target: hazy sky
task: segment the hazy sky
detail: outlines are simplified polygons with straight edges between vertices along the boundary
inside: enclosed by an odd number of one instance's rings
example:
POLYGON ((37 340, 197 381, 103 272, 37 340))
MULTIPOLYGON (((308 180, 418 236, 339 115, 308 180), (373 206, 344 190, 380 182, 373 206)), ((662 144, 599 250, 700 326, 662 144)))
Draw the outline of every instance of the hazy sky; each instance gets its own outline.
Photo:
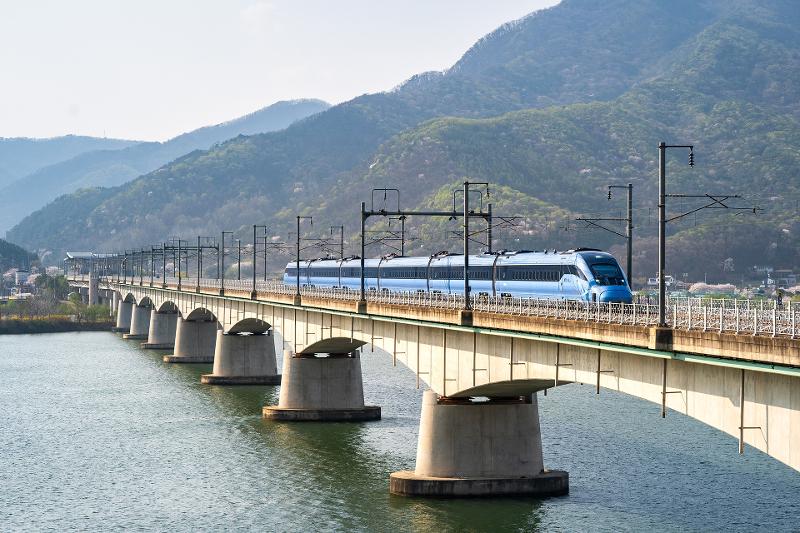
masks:
POLYGON ((365 93, 389 89, 418 72, 444 69, 453 64, 474 41, 503 23, 555 4, 559 0, 68 0, 0 0, 0 137, 46 137, 70 133, 160 141, 197 127, 231 119, 282 99, 313 97, 337 103, 365 93))

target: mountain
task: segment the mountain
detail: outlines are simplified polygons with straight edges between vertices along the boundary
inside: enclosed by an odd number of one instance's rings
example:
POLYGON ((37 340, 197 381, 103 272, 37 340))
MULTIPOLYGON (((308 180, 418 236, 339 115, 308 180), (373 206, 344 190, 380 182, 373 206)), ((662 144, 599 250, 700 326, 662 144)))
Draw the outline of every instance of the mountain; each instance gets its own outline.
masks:
POLYGON ((37 260, 37 256, 16 245, 0 239, 0 273, 4 272, 10 268, 30 268, 31 263, 37 260))
POLYGON ((29 174, 40 168, 68 160, 83 153, 96 150, 115 150, 135 145, 139 141, 134 141, 69 135, 45 139, 19 138, 0 138, 0 189, 29 174))
POLYGON ((144 142, 122 149, 102 149, 83 152, 71 158, 40 168, 0 189, 0 195, 6 207, 0 212, 0 233, 10 227, 32 212, 59 196, 87 187, 120 185, 138 176, 149 172, 178 157, 195 150, 204 150, 219 142, 241 135, 249 135, 283 129, 295 122, 329 108, 328 104, 319 100, 308 99, 279 102, 237 119, 214 126, 204 127, 163 142, 144 142))
MULTIPOLYGON (((748 265, 768 261, 782 265, 797 265, 799 245, 797 215, 800 122, 800 12, 792 0, 712 0, 663 2, 658 0, 564 0, 561 4, 506 25, 479 41, 447 72, 420 74, 391 92, 361 96, 278 132, 231 140, 205 151, 192 153, 122 187, 67 196, 24 220, 8 235, 29 247, 57 248, 65 244, 111 250, 121 242, 145 245, 171 235, 215 234, 222 229, 234 229, 246 240, 248 224, 268 222, 275 233, 289 232, 294 214, 313 215, 321 224, 345 222, 353 233, 358 226, 358 201, 369 201, 372 187, 400 187, 404 208, 452 205, 452 190, 466 176, 495 185, 495 213, 522 215, 519 229, 500 231, 501 247, 564 248, 573 244, 615 246, 610 234, 589 232, 573 220, 578 214, 618 214, 620 204, 605 199, 608 183, 635 184, 637 253, 640 276, 652 275, 657 146, 659 140, 695 144, 699 165, 690 170, 683 154, 671 153, 668 167, 670 192, 692 193, 747 194, 739 203, 766 208, 753 217, 741 212, 706 212, 671 223, 671 270, 696 274, 705 257, 713 255, 712 269, 732 257, 740 275, 748 265), (736 239, 746 230, 758 238, 736 239)), ((424 222, 409 229, 421 237, 410 249, 430 252, 448 245, 445 222, 424 222)), ((673 211, 695 207, 689 201, 673 200, 673 211)))

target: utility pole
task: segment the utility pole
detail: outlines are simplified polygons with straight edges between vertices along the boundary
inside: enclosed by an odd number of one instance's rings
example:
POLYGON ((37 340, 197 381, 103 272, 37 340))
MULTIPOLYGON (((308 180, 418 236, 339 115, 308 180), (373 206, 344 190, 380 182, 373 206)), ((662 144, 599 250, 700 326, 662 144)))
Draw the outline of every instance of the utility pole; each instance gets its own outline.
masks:
POLYGON ((404 214, 397 218, 399 219, 401 224, 400 241, 400 256, 405 258, 405 222, 407 217, 404 214))
POLYGON ((614 188, 621 188, 626 189, 627 195, 627 213, 624 219, 626 226, 625 237, 627 242, 626 249, 626 272, 629 283, 632 289, 632 279, 633 275, 632 264, 633 223, 632 214, 632 205, 633 184, 627 184, 626 186, 620 185, 610 185, 608 188, 608 199, 610 200, 612 195, 611 190, 614 188))
POLYGON ((365 267, 365 251, 366 247, 365 240, 365 224, 367 217, 365 206, 366 204, 362 200, 361 205, 361 213, 360 220, 361 224, 360 271, 360 296, 358 304, 358 313, 366 313, 365 273, 364 271, 365 267))
POLYGON ((665 284, 666 224, 666 152, 667 148, 674 148, 689 149, 690 153, 689 160, 689 165, 693 168, 694 162, 693 145, 668 145, 663 141, 659 143, 659 185, 658 208, 659 223, 658 230, 659 245, 658 264, 658 290, 659 294, 658 327, 666 327, 666 288, 665 284))
POLYGON ((489 254, 493 254, 493 244, 492 242, 493 238, 493 234, 492 227, 493 229, 492 210, 492 204, 490 201, 487 205, 488 218, 487 219, 487 250, 489 254))
POLYGON ((463 234, 464 266, 463 264, 464 292, 464 311, 471 311, 470 291, 469 280, 469 187, 470 183, 465 179, 463 186, 463 234))
POLYGON ((241 239, 236 239, 237 245, 237 280, 241 281, 241 239))
POLYGON ((294 299, 294 305, 301 305, 300 280, 300 244, 301 240, 300 231, 300 225, 301 219, 308 219, 313 227, 313 216, 297 216, 296 218, 296 270, 296 291, 294 299))
POLYGON ((149 282, 150 287, 153 287, 154 280, 155 274, 155 246, 151 245, 150 256, 151 261, 150 278, 150 284, 149 282))
POLYGON ((625 218, 605 217, 578 217, 574 220, 585 222, 590 226, 601 229, 626 239, 626 272, 629 284, 632 289, 632 245, 633 231, 632 198, 633 184, 626 185, 608 185, 608 200, 612 199, 612 189, 617 188, 627 189, 627 214, 625 218), (626 228, 624 234, 601 224, 601 222, 625 222, 626 228))
POLYGON ((344 243, 343 238, 344 232, 344 228, 343 224, 338 226, 330 226, 330 232, 332 236, 334 229, 338 229, 340 234, 339 245, 339 258, 344 260, 344 243))
MULTIPOLYGON (((265 237, 266 238, 267 230, 267 225, 257 225, 253 224, 253 257, 252 266, 253 270, 252 275, 252 280, 251 299, 255 300, 257 297, 256 281, 257 277, 257 229, 263 228, 265 237)), ((265 247, 264 254, 266 263, 266 240, 265 241, 265 247)), ((265 278, 266 276, 266 264, 265 265, 265 278)))
MULTIPOLYGON (((464 265, 464 311, 471 314, 472 308, 470 293, 471 289, 469 282, 469 242, 470 238, 469 227, 469 219, 471 215, 469 208, 469 200, 470 186, 475 185, 481 185, 486 187, 487 199, 489 195, 489 186, 488 182, 472 182, 465 180, 463 184, 463 194, 464 198, 463 211, 464 224, 463 241, 464 265)), ((471 324, 471 315, 469 321, 471 324)), ((464 322, 463 316, 461 321, 464 322)))
POLYGON ((222 231, 221 234, 222 237, 220 249, 220 281, 220 289, 219 293, 221 296, 224 295, 225 269, 224 263, 225 253, 225 235, 228 234, 233 235, 233 231, 222 231))
POLYGON ((198 235, 197 240, 197 275, 196 292, 199 293, 201 292, 202 262, 203 249, 201 242, 201 236, 198 235))
POLYGON ((659 222, 659 270, 658 274, 659 290, 659 304, 658 327, 666 327, 666 288, 665 284, 666 224, 705 209, 723 209, 747 211, 752 211, 754 215, 761 209, 757 206, 749 207, 734 207, 726 204, 727 200, 740 197, 739 195, 723 194, 666 194, 666 150, 671 148, 688 149, 689 153, 688 165, 694 168, 694 158, 693 145, 671 145, 661 142, 659 146, 659 202, 658 206, 659 222), (666 198, 705 199, 708 203, 678 215, 668 218, 666 212, 666 198))
POLYGON ((166 249, 166 242, 162 242, 162 248, 163 252, 162 257, 162 288, 167 288, 166 275, 166 260, 167 256, 166 249))
POLYGON ((632 265, 633 228, 633 185, 629 183, 627 186, 627 217, 626 226, 627 248, 626 266, 629 282, 632 286, 632 279, 633 274, 632 265))

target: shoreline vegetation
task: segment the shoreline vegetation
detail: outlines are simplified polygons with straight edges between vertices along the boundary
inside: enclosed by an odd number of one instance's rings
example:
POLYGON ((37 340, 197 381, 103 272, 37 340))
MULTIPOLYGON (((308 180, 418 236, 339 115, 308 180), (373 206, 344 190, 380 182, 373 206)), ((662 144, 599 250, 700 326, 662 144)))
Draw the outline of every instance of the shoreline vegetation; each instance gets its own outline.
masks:
POLYGON ((21 334, 87 331, 109 331, 115 324, 114 319, 109 316, 109 308, 105 305, 89 305, 84 302, 80 294, 72 290, 63 274, 52 276, 41 272, 34 281, 34 295, 29 298, 5 301, 0 301, 0 334, 21 334))
POLYGON ((79 322, 68 318, 43 318, 10 318, 0 320, 0 335, 25 334, 52 333, 86 331, 110 331, 114 324, 112 319, 92 322, 83 321, 79 322))

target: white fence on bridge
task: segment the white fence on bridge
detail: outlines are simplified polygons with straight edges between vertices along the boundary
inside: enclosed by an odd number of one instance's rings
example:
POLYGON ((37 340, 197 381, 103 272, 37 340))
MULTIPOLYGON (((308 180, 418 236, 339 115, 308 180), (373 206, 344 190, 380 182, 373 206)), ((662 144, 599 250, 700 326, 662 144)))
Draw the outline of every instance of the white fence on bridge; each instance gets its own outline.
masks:
MULTIPOLYGON (((666 323, 674 329, 707 331, 738 334, 797 338, 800 305, 789 301, 779 306, 776 301, 690 298, 673 298, 668 300, 666 323)), ((473 310, 500 314, 597 322, 626 325, 655 326, 658 321, 658 306, 653 303, 630 303, 579 302, 562 300, 510 297, 474 296, 471 300, 473 310)), ((446 294, 421 292, 378 290, 367 290, 367 301, 378 303, 452 309, 464 308, 464 297, 460 294, 446 294)), ((343 288, 301 286, 300 293, 305 296, 355 301, 359 300, 359 291, 343 288)), ((168 287, 186 290, 201 289, 220 289, 222 284, 220 279, 167 277, 165 281, 168 287)), ((282 295, 295 295, 296 287, 277 280, 256 280, 257 296, 282 295)), ((226 280, 223 285, 226 290, 251 293, 253 287, 252 280, 226 280)), ((75 281, 88 281, 88 275, 70 277, 75 281)), ((164 286, 162 279, 153 279, 153 287, 164 286)), ((142 286, 150 286, 150 278, 142 278, 142 286)), ((138 286, 140 279, 128 280, 138 286)), ((117 278, 105 278, 111 282, 117 278)))

